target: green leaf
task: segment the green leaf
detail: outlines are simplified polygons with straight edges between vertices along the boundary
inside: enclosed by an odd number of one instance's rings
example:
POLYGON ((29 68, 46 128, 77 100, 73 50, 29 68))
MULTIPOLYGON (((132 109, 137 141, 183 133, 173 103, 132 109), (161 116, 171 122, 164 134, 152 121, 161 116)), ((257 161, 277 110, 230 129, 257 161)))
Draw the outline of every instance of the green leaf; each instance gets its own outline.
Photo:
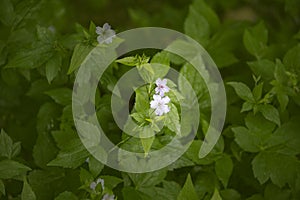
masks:
POLYGON ((85 161, 89 155, 89 153, 83 145, 80 139, 74 139, 67 144, 65 148, 61 150, 55 159, 48 163, 48 166, 58 166, 66 168, 76 168, 85 162, 85 161))
POLYGON ((245 127, 236 127, 232 128, 233 133, 234 131, 235 136, 235 140, 242 149, 249 152, 258 152, 265 148, 269 147, 269 138, 270 138, 275 127, 275 124, 272 123, 268 121, 260 115, 258 115, 248 114, 245 120, 247 128, 245 127))
POLYGON ((0 162, 0 179, 12 179, 10 178, 16 179, 21 176, 25 175, 27 172, 31 170, 30 168, 18 162, 11 160, 3 160, 1 161, 0 162))
POLYGON ((135 120, 140 123, 142 123, 146 121, 145 118, 146 120, 146 116, 144 114, 140 113, 135 112, 137 113, 132 113, 130 116, 135 120))
POLYGON ((104 164, 99 161, 92 156, 89 157, 89 163, 88 161, 89 167, 89 169, 93 176, 96 177, 98 176, 103 169, 104 168, 104 164))
POLYGON ((211 30, 208 22, 205 17, 200 14, 193 6, 190 6, 188 15, 184 23, 184 29, 185 33, 197 41, 201 43, 199 44, 206 46, 208 42, 211 30))
POLYGON ((59 106, 54 103, 44 103, 40 108, 39 113, 38 111, 36 130, 37 128, 38 136, 36 142, 33 148, 33 157, 36 165, 37 165, 42 168, 45 168, 48 162, 54 158, 57 153, 57 149, 55 144, 49 132, 49 130, 53 128, 54 124, 54 120, 59 117, 60 113, 60 109, 57 107, 59 106))
POLYGON ((69 69, 68 70, 68 74, 70 74, 79 68, 82 63, 84 60, 94 47, 90 45, 81 43, 80 43, 75 46, 71 60, 69 69))
POLYGON ((273 79, 274 78, 275 64, 275 63, 267 59, 264 59, 255 61, 249 62, 247 62, 247 63, 250 67, 253 72, 256 76, 260 76, 264 79, 269 81, 273 79))
POLYGON ((154 81, 154 70, 151 64, 147 63, 146 63, 144 64, 143 64, 138 67, 138 71, 143 80, 147 83, 150 83, 154 81))
POLYGON ((143 197, 145 196, 145 195, 141 192, 132 187, 124 187, 122 190, 122 195, 123 193, 124 200, 146 200, 144 199, 148 200, 151 198, 147 196, 148 198, 143 197))
POLYGON ((176 199, 179 194, 181 188, 179 184, 177 182, 171 181, 163 181, 163 184, 164 192, 158 192, 161 194, 165 194, 169 196, 169 198, 163 198, 166 199, 176 199))
POLYGON ((281 125, 280 120, 279 112, 278 111, 274 106, 267 104, 263 105, 259 105, 258 107, 258 110, 262 113, 265 118, 273 122, 279 126, 281 125))
POLYGON ((6 134, 4 130, 2 128, 0 135, 0 156, 2 156, 6 157, 10 159, 12 155, 13 146, 13 142, 10 137, 6 134))
POLYGON ((287 155, 279 152, 269 151, 264 151, 260 153, 252 160, 252 165, 254 176, 258 179, 261 184, 264 184, 269 178, 276 185, 280 187, 282 187, 287 183, 291 186, 293 185, 296 178, 295 175, 297 173, 300 166, 299 160, 296 157, 287 155))
POLYGON ((265 189, 264 194, 264 196, 266 200, 288 200, 292 199, 291 191, 288 189, 282 189, 272 184, 268 184, 265 189))
MULTIPOLYGON (((5 186, 2 180, 0 178, 0 193, 4 195, 6 194, 5 190, 5 186)), ((0 194, 0 196, 1 196, 1 195, 0 194)))
POLYGON ((73 192, 66 191, 61 193, 54 199, 57 200, 78 200, 77 196, 72 193, 73 192))
POLYGON ((239 200, 241 199, 241 195, 238 193, 239 192, 233 189, 224 189, 226 190, 222 190, 221 189, 220 194, 223 200, 239 200))
POLYGON ((12 151, 12 155, 11 156, 12 158, 18 156, 20 154, 21 150, 21 142, 17 142, 13 144, 12 151))
POLYGON ((68 186, 73 188, 77 188, 80 186, 78 182, 79 182, 78 173, 67 172, 67 171, 61 168, 57 168, 51 167, 52 168, 47 168, 47 170, 35 170, 31 172, 28 176, 28 181, 30 185, 35 193, 37 199, 53 200, 55 197, 56 193, 61 191, 62 189, 63 191, 67 184, 68 186), (71 178, 70 174, 75 174, 73 175, 77 178, 71 178), (62 180, 65 179, 65 181, 62 180), (69 179, 68 181, 66 180, 69 179))
MULTIPOLYGON (((157 53, 151 58, 151 64, 157 63, 167 66, 171 65, 170 64, 169 52, 166 51, 162 51, 157 53)), ((166 75, 161 75, 161 77, 163 77, 166 75)))
POLYGON ((117 186, 119 184, 123 182, 123 180, 119 178, 118 177, 105 175, 106 176, 100 176, 100 179, 101 177, 104 181, 104 186, 111 190, 117 186))
POLYGON ((60 149, 64 148, 69 142, 70 141, 78 137, 77 136, 77 135, 75 131, 74 130, 66 129, 67 130, 56 131, 52 131, 51 133, 57 145, 60 149))
POLYGON ((49 83, 53 82, 52 81, 57 75, 61 67, 62 63, 62 57, 58 55, 56 55, 52 57, 46 64, 46 76, 49 83))
POLYGON ((283 62, 284 65, 288 71, 292 72, 296 72, 299 77, 300 73, 300 60, 299 56, 300 52, 300 45, 298 44, 287 52, 284 57, 283 62))
POLYGON ((94 179, 93 175, 88 171, 86 169, 82 168, 80 168, 80 173, 79 177, 80 175, 80 180, 82 184, 86 184, 89 185, 94 179))
POLYGON ((227 188, 228 182, 232 173, 233 167, 233 163, 229 155, 224 154, 224 156, 220 159, 216 161, 215 165, 215 169, 216 175, 217 175, 219 179, 222 183, 225 188, 227 188))
POLYGON ((168 166, 168 169, 172 171, 175 169, 179 169, 180 168, 193 166, 196 164, 188 158, 186 157, 188 156, 183 155, 185 156, 182 156, 177 160, 168 166))
POLYGON ((211 56, 218 67, 221 68, 225 67, 230 66, 238 61, 238 59, 235 55, 235 51, 236 49, 240 49, 241 44, 240 43, 241 38, 245 28, 245 24, 243 23, 238 22, 234 22, 232 23, 223 23, 221 27, 219 27, 217 32, 212 36, 206 49, 211 56))
POLYGON ((198 200, 198 196, 197 195, 192 181, 191 178, 190 174, 188 174, 186 181, 184 185, 177 198, 177 200, 198 200))
POLYGON ((197 199, 206 199, 204 198, 210 199, 210 198, 214 192, 215 188, 219 183, 218 179, 213 171, 209 170, 211 171, 199 171, 201 172, 197 174, 196 179, 194 183, 195 189, 197 194, 199 198, 197 199))
POLYGON ((42 168, 45 168, 47 164, 50 160, 54 159, 57 152, 57 149, 53 141, 51 141, 51 137, 49 134, 45 133, 40 133, 38 136, 36 143, 33 149, 33 157, 36 164, 37 165, 42 168))
POLYGON ((135 91, 136 96, 135 101, 135 107, 134 105, 135 110, 139 113, 145 113, 150 107, 150 103, 148 95, 147 89, 144 85, 144 87, 141 87, 136 90, 135 91))
POLYGON ((26 179, 27 178, 24 178, 23 187, 23 189, 21 195, 21 199, 24 200, 35 200, 36 198, 35 194, 32 190, 31 186, 28 183, 26 179))
MULTIPOLYGON (((153 78, 153 80, 158 80, 156 79, 161 78, 167 75, 169 71, 170 68, 169 65, 162 64, 158 63, 152 63, 152 59, 151 61, 151 65, 154 73, 153 78)), ((164 62, 168 62, 166 61, 161 61, 164 62)), ((154 60, 153 62, 155 62, 154 60)))
POLYGON ((167 113, 165 119, 165 126, 169 128, 172 131, 178 135, 181 135, 181 129, 179 117, 178 111, 175 105, 171 103, 169 104, 170 112, 167 113))
POLYGON ((194 1, 194 3, 192 5, 195 9, 199 13, 206 19, 213 31, 217 30, 220 25, 220 21, 218 16, 212 8, 208 6, 204 0, 197 0, 199 1, 194 1))
POLYGON ((180 75, 178 79, 178 88, 179 90, 191 107, 192 109, 195 103, 194 101, 193 103, 194 98, 193 97, 195 93, 197 97, 199 102, 200 110, 204 110, 210 107, 210 96, 205 82, 204 79, 209 80, 210 74, 209 76, 209 72, 205 69, 205 66, 203 60, 199 60, 199 66, 201 66, 201 76, 199 73, 192 65, 188 63, 183 66, 180 71, 180 75), (193 87, 190 89, 189 85, 193 87))
POLYGON ((261 59, 264 55, 266 47, 267 48, 266 44, 268 40, 268 31, 265 26, 263 22, 261 22, 255 26, 254 27, 247 30, 246 29, 244 33, 243 40, 244 44, 249 53, 253 55, 258 59, 261 59))
POLYGON ((129 56, 131 57, 126 57, 116 60, 115 62, 128 66, 137 66, 139 63, 138 57, 136 56, 129 56))
POLYGON ((249 111, 253 109, 255 104, 253 103, 251 103, 247 101, 243 103, 242 107, 241 112, 244 112, 249 111))
POLYGON ((44 93, 46 94, 52 98, 56 103, 63 105, 67 105, 71 104, 72 98, 72 90, 68 88, 57 88, 59 89, 55 89, 47 91, 44 93))
POLYGON ((0 3, 0 21, 7 26, 12 25, 15 16, 14 9, 13 5, 11 1, 12 0, 1 0, 0 3))
POLYGON ((285 123, 275 131, 273 137, 269 139, 270 146, 278 147, 276 148, 277 150, 279 145, 279 150, 283 153, 289 155, 296 155, 300 153, 300 143, 299 132, 300 126, 298 122, 299 122, 299 118, 295 118, 294 120, 293 118, 288 121, 290 122, 285 123))
POLYGON ((256 85, 253 90, 252 92, 255 100, 256 100, 257 103, 260 99, 261 99, 263 90, 263 83, 259 83, 261 84, 256 85))
POLYGON ((255 135, 256 134, 254 134, 244 127, 235 127, 237 128, 232 128, 232 130, 235 134, 235 140, 242 149, 249 152, 258 152, 262 149, 260 149, 258 138, 257 140, 255 135))
POLYGON ((152 145, 154 141, 155 137, 149 137, 147 138, 141 138, 141 141, 145 155, 145 157, 147 157, 152 145))
POLYGON ((219 193, 218 189, 215 189, 214 193, 211 199, 212 200, 222 200, 222 199, 219 193))
POLYGON ((9 60, 8 64, 4 67, 9 68, 31 69, 37 68, 46 63, 53 55, 54 50, 52 44, 46 44, 42 42, 34 42, 30 48, 22 49, 15 53, 13 57, 9 60))
POLYGON ((239 61, 237 57, 232 52, 224 51, 224 49, 214 49, 210 54, 216 64, 218 68, 223 68, 229 66, 238 62, 239 61))
POLYGON ((254 97, 250 89, 246 84, 239 82, 228 82, 227 84, 233 87, 238 96, 242 99, 246 101, 252 102, 256 102, 255 101, 254 97))
POLYGON ((165 50, 171 52, 176 52, 179 54, 177 55, 182 55, 182 57, 180 57, 175 54, 169 54, 170 60, 171 62, 176 64, 177 65, 181 65, 187 62, 185 60, 192 59, 198 56, 199 58, 199 48, 198 50, 195 46, 188 42, 183 40, 176 40, 170 44, 165 50), (186 59, 183 59, 184 58, 186 59))
POLYGON ((203 141, 199 140, 194 140, 190 146, 186 153, 187 157, 193 161, 194 162, 200 165, 208 165, 213 163, 217 160, 221 158, 224 148, 224 142, 223 137, 220 137, 217 143, 214 147, 212 151, 205 157, 200 159, 198 155, 201 145, 202 147, 203 141))
POLYGON ((287 83, 289 80, 289 78, 286 73, 286 68, 284 64, 278 59, 277 58, 274 72, 274 76, 276 80, 280 83, 284 85, 287 85, 287 83))
POLYGON ((157 171, 152 172, 137 174, 132 173, 128 173, 129 176, 132 181, 137 188, 146 188, 157 185, 163 181, 167 174, 167 170, 166 169, 162 169, 157 171))

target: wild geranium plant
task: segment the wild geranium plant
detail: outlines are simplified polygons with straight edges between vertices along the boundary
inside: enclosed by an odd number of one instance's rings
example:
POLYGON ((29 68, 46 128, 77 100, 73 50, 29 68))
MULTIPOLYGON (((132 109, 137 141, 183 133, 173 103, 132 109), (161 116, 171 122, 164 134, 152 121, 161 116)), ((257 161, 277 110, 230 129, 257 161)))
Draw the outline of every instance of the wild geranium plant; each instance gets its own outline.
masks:
MULTIPOLYGON (((300 200, 300 123, 300 31, 300 9, 298 0, 248 1, 193 0, 189 1, 169 0, 161 1, 158 7, 155 2, 143 1, 56 1, 34 0, 0 0, 0 199, 43 200, 110 200, 114 199, 139 200, 300 200), (200 148, 209 141, 204 139, 211 120, 211 101, 205 80, 209 80, 212 72, 208 62, 201 63, 204 73, 200 74, 184 57, 179 57, 166 51, 142 49, 131 52, 112 63, 105 71, 97 86, 94 101, 86 101, 81 107, 87 114, 84 118, 96 115, 106 136, 117 146, 129 152, 141 153, 144 160, 151 160, 151 153, 163 148, 176 136, 181 136, 177 144, 184 144, 192 137, 191 145, 183 155, 170 165, 156 171, 145 173, 134 173, 122 172, 104 165, 87 150, 78 136, 72 114, 72 95, 75 79, 79 69, 89 54, 96 48, 103 49, 118 46, 120 39, 115 30, 128 30, 132 27, 158 26, 177 30, 186 34, 201 44, 218 67, 226 87, 227 103, 227 114, 224 129, 212 151, 205 158, 198 158, 200 148), (134 122, 134 129, 129 123, 124 125, 125 132, 118 127, 112 114, 111 101, 115 85, 124 74, 133 68, 137 69, 141 85, 135 87, 128 105, 129 118, 134 122), (182 105, 188 107, 196 103, 191 98, 192 90, 197 97, 200 113, 199 127, 189 127, 189 122, 195 118, 191 114, 182 119, 182 105), (178 71, 182 77, 167 76, 171 69, 178 71), (196 133, 182 135, 182 128, 196 133), (90 19, 96 19, 94 24, 90 19)), ((182 42, 176 42, 174 46, 188 57, 199 52, 182 42)), ((85 74, 84 81, 93 82, 97 77, 92 73, 85 74)), ((158 38, 154 35, 148 35, 153 39, 168 42, 170 38, 158 38)), ((83 92, 80 96, 87 97, 91 95, 83 92)), ((96 130, 87 130, 88 134, 96 130)), ((171 150, 176 150, 176 144, 171 150)))

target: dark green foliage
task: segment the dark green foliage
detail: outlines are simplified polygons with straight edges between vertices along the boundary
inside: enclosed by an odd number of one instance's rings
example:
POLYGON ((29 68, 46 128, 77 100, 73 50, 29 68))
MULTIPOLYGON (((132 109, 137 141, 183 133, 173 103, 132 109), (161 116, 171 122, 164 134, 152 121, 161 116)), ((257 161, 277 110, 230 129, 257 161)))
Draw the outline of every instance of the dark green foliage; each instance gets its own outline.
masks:
MULTIPOLYGON (((53 200, 101 199, 102 194, 114 194, 118 199, 133 200, 195 200, 199 199, 212 200, 291 200, 300 199, 300 33, 300 0, 264 0, 260 1, 238 0, 219 1, 215 0, 174 1, 90 0, 85 1, 55 0, 0 0, 0 199, 53 200), (75 129, 72 113, 72 92, 75 76, 84 59, 97 45, 95 29, 107 20, 117 32, 140 26, 160 26, 181 31, 193 38, 207 50, 219 68, 226 88, 228 105, 225 125, 221 136, 214 148, 205 158, 199 159, 198 154, 210 119, 210 97, 203 79, 210 74, 198 75, 190 64, 163 51, 155 54, 147 55, 146 50, 140 50, 114 63, 105 71, 97 89, 95 101, 95 110, 101 125, 111 141, 129 150, 147 153, 169 142, 170 137, 178 133, 180 117, 177 103, 172 96, 172 108, 166 119, 165 135, 143 139, 130 138, 118 128, 113 119, 110 105, 112 90, 118 79, 128 70, 136 65, 142 78, 152 80, 165 75, 169 68, 160 71, 152 68, 153 63, 159 63, 175 68, 188 79, 197 96, 201 113, 200 125, 195 138, 187 152, 173 164, 163 169, 151 173, 135 174, 121 172, 105 166, 91 155, 82 144, 75 129), (98 184, 94 191, 90 188, 90 184, 100 178, 104 180, 104 189, 98 184)), ((147 87, 138 89, 131 104, 132 118, 141 124, 150 123, 145 110, 149 109, 147 87)), ((185 53, 190 54, 195 52, 179 42, 172 45, 179 45, 185 53)), ((184 82, 179 79, 177 87, 179 91, 187 88, 184 82)), ((92 115, 89 102, 82 106, 92 115)), ((87 79, 92 75, 86 73, 87 79)))

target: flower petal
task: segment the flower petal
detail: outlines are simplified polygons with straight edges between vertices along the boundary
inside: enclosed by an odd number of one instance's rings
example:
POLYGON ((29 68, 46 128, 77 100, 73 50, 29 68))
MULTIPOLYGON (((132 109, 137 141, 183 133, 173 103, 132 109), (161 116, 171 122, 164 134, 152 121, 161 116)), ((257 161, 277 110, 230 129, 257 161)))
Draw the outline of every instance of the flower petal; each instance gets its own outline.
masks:
POLYGON ((161 96, 159 95, 153 95, 153 99, 156 101, 161 101, 161 96))
POLYGON ((163 98, 162 99, 163 104, 168 104, 170 102, 170 98, 167 96, 163 98))
POLYGON ((103 29, 106 31, 111 29, 111 26, 107 23, 106 22, 103 26, 103 29))
POLYGON ((164 113, 168 113, 170 110, 169 106, 167 105, 163 105, 162 110, 164 113))
POLYGON ((156 84, 157 86, 161 84, 161 79, 159 77, 156 81, 156 84))
POLYGON ((103 34, 103 30, 102 27, 97 26, 96 29, 96 33, 100 35, 101 34, 103 34))
POLYGON ((152 101, 150 102, 150 106, 152 109, 156 109, 158 105, 158 102, 156 101, 152 101))

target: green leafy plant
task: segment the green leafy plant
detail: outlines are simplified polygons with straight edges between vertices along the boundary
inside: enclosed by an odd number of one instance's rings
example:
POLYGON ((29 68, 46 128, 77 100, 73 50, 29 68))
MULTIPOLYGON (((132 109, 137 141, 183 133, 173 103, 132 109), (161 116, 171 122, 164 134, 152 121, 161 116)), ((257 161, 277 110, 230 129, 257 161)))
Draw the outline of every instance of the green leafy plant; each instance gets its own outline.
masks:
MULTIPOLYGON (((299 0, 260 1, 234 0, 223 1, 211 0, 149 2, 90 0, 82 2, 33 0, 0 0, 0 199, 44 200, 83 199, 118 199, 133 200, 164 199, 253 200, 300 200, 300 138, 299 133, 300 107, 300 63, 299 0), (118 171, 105 166, 88 152, 78 136, 72 116, 72 94, 76 73, 90 52, 97 46, 119 46, 121 39, 114 36, 115 30, 119 32, 138 26, 161 26, 178 30, 190 36, 204 47, 218 66, 225 84, 227 96, 227 116, 222 134, 211 152, 205 157, 200 159, 198 154, 204 140, 211 116, 211 104, 210 95, 204 80, 210 77, 209 71, 200 75, 186 60, 165 51, 142 49, 128 54, 112 63, 100 79, 95 96, 95 105, 88 101, 82 106, 86 113, 93 114, 90 106, 95 106, 95 111, 103 130, 114 143, 124 149, 143 153, 145 157, 152 151, 162 148, 176 135, 180 134, 181 113, 180 102, 190 99, 190 92, 183 78, 187 79, 197 97, 201 116, 195 138, 186 152, 172 164, 160 170, 137 174, 118 171), (127 133, 120 130, 114 121, 110 103, 114 87, 120 77, 132 68, 137 68, 139 75, 146 84, 135 89, 130 104, 130 116, 138 126, 134 133, 127 133), (181 75, 176 82, 165 77, 171 69, 178 70, 181 75), (112 26, 102 25, 108 19, 112 26), (75 17, 82 25, 73 21, 75 17), (94 22, 84 20, 93 18, 94 22), (132 137, 136 133, 140 138, 132 137)), ((179 47, 187 55, 194 55, 196 51, 181 41, 175 41, 172 47, 179 47)), ((86 80, 93 78, 93 74, 86 74, 86 80)), ((98 130, 89 128, 92 133, 98 130)))

